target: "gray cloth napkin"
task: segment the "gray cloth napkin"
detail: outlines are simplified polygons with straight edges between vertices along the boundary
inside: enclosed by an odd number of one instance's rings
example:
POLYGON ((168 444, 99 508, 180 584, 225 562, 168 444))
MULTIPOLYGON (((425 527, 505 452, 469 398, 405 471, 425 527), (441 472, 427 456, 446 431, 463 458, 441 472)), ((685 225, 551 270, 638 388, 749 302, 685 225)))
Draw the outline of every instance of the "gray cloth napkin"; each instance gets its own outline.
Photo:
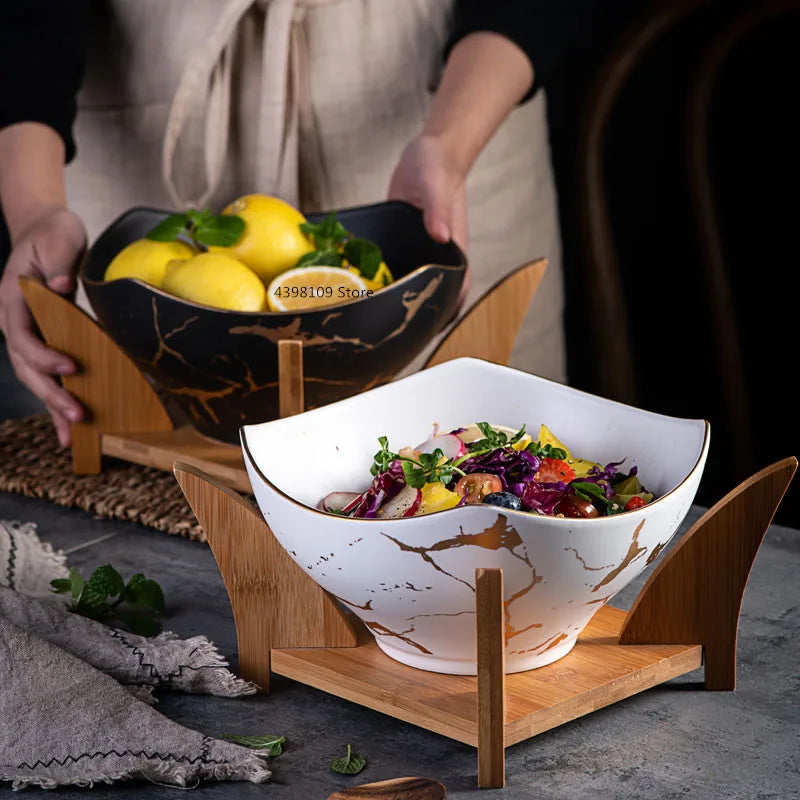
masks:
POLYGON ((204 637, 182 640, 170 632, 150 639, 111 628, 71 613, 62 598, 50 593, 49 580, 68 575, 64 556, 39 540, 34 526, 0 521, 0 781, 11 781, 14 789, 36 784, 46 788, 67 784, 85 786, 129 778, 143 778, 184 787, 206 778, 263 782, 270 777, 265 751, 249 750, 190 730, 167 719, 150 706, 150 693, 154 687, 231 697, 254 694, 256 686, 236 678, 214 646, 204 637))

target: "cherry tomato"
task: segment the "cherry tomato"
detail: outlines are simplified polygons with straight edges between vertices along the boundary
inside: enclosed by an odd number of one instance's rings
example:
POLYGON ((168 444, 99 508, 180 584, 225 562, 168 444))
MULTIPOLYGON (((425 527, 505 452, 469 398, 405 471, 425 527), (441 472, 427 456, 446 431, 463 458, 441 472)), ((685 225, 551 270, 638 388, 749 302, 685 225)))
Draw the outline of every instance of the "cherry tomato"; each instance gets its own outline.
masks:
POLYGON ((628 501, 624 507, 625 511, 631 511, 642 507, 648 504, 646 502, 642 497, 638 496, 632 496, 628 501))
POLYGON ((466 503, 471 504, 476 504, 481 503, 484 497, 495 492, 501 492, 503 489, 502 483, 499 477, 495 475, 486 473, 472 473, 461 478, 457 483, 454 489, 456 493, 466 498, 466 503))
POLYGON ((569 518, 588 518, 601 516, 599 512, 591 502, 580 497, 572 495, 567 495, 558 502, 554 509, 554 514, 559 514, 569 518))

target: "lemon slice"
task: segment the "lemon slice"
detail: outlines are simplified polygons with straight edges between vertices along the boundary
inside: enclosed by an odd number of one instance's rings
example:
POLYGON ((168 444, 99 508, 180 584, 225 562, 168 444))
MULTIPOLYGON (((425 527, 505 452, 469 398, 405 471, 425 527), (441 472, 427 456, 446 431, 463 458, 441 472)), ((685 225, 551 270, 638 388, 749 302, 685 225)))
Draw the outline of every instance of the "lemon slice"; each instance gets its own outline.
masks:
POLYGON ((328 306, 369 296, 372 292, 361 277, 344 268, 327 266, 312 266, 292 269, 282 273, 270 283, 267 292, 267 300, 271 311, 291 311, 328 306))

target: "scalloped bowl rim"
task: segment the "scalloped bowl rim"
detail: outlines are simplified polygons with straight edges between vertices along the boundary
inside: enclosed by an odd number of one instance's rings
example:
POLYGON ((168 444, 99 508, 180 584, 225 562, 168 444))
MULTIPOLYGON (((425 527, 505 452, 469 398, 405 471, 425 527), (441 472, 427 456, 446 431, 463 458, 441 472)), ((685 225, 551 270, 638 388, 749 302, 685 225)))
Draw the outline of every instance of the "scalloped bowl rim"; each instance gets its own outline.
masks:
MULTIPOLYGON (((272 317, 279 318, 289 316, 294 317, 327 311, 333 309, 340 309, 370 300, 385 290, 392 290, 417 275, 428 270, 460 271, 465 275, 468 265, 465 254, 455 241, 451 240, 448 244, 454 246, 461 262, 455 266, 430 262, 422 265, 370 295, 325 306, 293 311, 241 311, 211 306, 190 301, 169 293, 138 278, 119 278, 112 281, 90 278, 84 273, 92 247, 87 251, 82 260, 78 273, 80 281, 84 284, 93 287, 105 287, 125 281, 140 286, 154 294, 191 308, 196 308, 222 314, 235 314, 247 317, 272 317)), ((141 211, 163 214, 171 212, 147 206, 136 206, 124 212, 111 223, 100 236, 102 236, 128 216, 141 211)), ((370 207, 359 206, 347 211, 370 207)))
MULTIPOLYGON (((575 524, 613 527, 620 518, 637 519, 682 489, 704 465, 710 443, 710 424, 707 420, 668 416, 605 398, 535 375, 529 375, 537 380, 568 389, 572 393, 631 411, 662 419, 678 422, 703 423, 703 440, 695 462, 679 483, 641 508, 615 515, 590 518, 570 518, 541 515, 521 510, 502 508, 502 513, 512 519, 516 518, 541 523, 541 527, 557 531, 575 524)), ((278 420, 242 426, 240 432, 242 450, 248 464, 258 476, 272 491, 298 507, 303 512, 329 518, 333 517, 342 522, 399 526, 463 512, 467 508, 473 513, 484 513, 496 515, 499 507, 485 504, 464 505, 431 514, 396 519, 358 518, 332 515, 293 497, 273 483, 260 468, 252 453, 247 438, 247 429, 279 424, 286 420, 278 420)), ((304 413, 310 415, 340 406, 366 394, 383 391, 400 382, 419 376, 420 372, 381 387, 304 413)), ((444 368, 451 364, 470 362, 502 366, 474 358, 457 358, 423 371, 427 373, 444 368)))

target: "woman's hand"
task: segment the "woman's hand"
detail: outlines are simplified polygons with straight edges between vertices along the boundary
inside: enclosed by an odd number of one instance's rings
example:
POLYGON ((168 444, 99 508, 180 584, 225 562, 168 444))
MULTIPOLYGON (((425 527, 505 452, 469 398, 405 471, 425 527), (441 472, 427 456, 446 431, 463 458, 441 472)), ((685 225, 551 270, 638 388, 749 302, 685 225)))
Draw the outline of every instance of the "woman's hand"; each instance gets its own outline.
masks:
POLYGON ((11 253, 0 281, 0 326, 5 334, 10 360, 17 376, 30 390, 44 402, 52 417, 60 443, 65 446, 69 445, 71 437, 70 424, 82 420, 83 411, 79 403, 61 387, 53 376, 73 374, 76 366, 68 357, 46 347, 39 337, 19 285, 19 276, 30 276, 43 281, 50 289, 67 296, 73 293, 75 286, 74 269, 86 243, 86 234, 81 220, 65 207, 57 205, 43 208, 14 239, 11 253))
MULTIPOLYGON (((388 198, 408 201, 423 211, 426 230, 436 241, 447 242, 452 238, 465 252, 467 247, 467 223, 465 181, 474 162, 491 137, 511 110, 528 92, 533 82, 533 68, 526 54, 512 41, 497 33, 480 31, 465 36, 452 49, 421 133, 407 145, 393 174, 388 198)), ((462 288, 461 301, 465 298, 469 285, 468 272, 462 288)))
POLYGON ((437 137, 423 134, 412 140, 405 149, 391 179, 389 191, 389 199, 403 200, 423 210, 425 227, 432 238, 443 243, 453 240, 465 251, 467 243, 467 229, 465 183, 465 175, 453 158, 449 156, 444 142, 437 137))

